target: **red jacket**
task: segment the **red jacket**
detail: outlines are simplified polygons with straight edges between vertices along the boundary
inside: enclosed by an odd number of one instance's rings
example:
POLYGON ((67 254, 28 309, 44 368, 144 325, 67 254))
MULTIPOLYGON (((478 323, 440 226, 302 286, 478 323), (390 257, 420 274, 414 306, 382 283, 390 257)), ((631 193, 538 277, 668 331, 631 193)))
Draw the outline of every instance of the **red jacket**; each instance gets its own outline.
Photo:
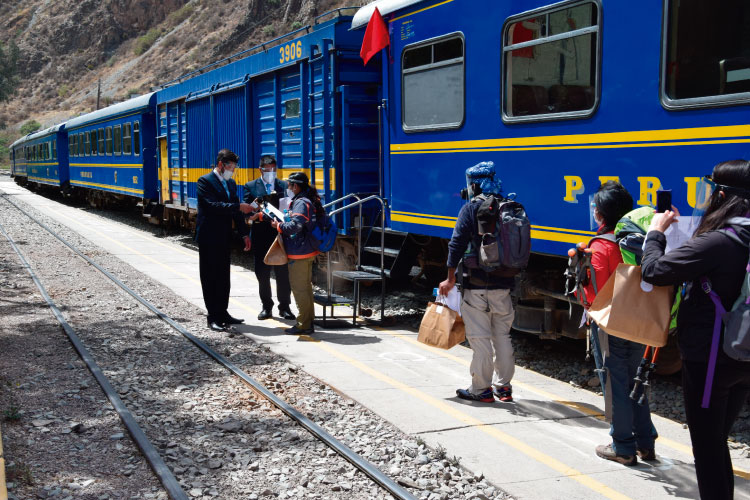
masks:
MULTIPOLYGON (((597 290, 601 290, 609 278, 615 271, 619 263, 623 262, 622 256, 619 247, 616 243, 601 239, 596 239, 591 244, 592 256, 591 260, 595 273, 597 290)), ((588 305, 592 303, 596 295, 594 292, 593 284, 591 283, 584 288, 588 305)))

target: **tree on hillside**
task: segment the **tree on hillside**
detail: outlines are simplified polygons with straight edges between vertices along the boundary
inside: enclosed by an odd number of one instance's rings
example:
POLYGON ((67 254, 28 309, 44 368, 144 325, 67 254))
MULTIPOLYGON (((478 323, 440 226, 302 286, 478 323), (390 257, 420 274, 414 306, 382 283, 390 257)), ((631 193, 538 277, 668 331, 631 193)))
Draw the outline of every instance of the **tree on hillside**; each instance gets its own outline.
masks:
POLYGON ((35 120, 30 120, 25 123, 20 127, 20 131, 22 135, 26 135, 35 132, 41 128, 41 124, 35 120))
POLYGON ((0 102, 9 98, 13 93, 18 82, 18 70, 17 66, 19 54, 19 49, 12 40, 7 46, 0 42, 0 102))

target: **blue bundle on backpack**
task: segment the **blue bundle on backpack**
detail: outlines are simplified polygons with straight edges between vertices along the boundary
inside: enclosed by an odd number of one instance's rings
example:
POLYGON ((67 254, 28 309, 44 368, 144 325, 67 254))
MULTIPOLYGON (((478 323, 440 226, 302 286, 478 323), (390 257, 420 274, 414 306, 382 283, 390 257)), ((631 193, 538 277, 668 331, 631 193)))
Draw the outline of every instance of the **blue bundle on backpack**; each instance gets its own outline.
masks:
POLYGON ((337 227, 332 218, 326 215, 324 217, 320 218, 311 233, 313 241, 319 251, 324 253, 330 251, 333 247, 335 243, 337 235, 337 227))

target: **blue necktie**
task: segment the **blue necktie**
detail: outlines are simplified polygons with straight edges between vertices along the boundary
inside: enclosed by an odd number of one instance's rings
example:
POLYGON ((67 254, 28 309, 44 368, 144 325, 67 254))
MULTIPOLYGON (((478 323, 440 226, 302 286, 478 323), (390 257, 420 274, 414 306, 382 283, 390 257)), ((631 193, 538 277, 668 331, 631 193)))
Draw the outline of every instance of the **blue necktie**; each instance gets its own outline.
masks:
POLYGON ((265 184, 266 188, 267 194, 270 194, 272 191, 272 185, 270 184, 265 184))
POLYGON ((228 199, 232 198, 230 196, 226 180, 222 178, 221 181, 227 195, 228 199))

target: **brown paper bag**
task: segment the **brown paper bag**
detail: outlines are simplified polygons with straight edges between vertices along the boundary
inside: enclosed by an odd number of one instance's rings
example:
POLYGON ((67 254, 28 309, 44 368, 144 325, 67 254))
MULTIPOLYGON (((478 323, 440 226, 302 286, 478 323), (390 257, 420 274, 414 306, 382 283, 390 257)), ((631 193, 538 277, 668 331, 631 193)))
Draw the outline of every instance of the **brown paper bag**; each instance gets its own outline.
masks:
POLYGON ((449 349, 465 339, 465 326, 461 318, 457 312, 442 304, 438 304, 430 302, 421 322, 419 330, 418 341, 428 345, 444 349, 449 349))
POLYGON ((654 286, 649 293, 641 289, 641 267, 621 263, 597 295, 588 312, 589 316, 607 333, 614 336, 650 346, 659 347, 666 345, 670 321, 671 308, 675 290, 670 286, 666 287, 654 286))
POLYGON ((264 258, 264 263, 267 265, 284 265, 288 263, 288 260, 283 243, 282 237, 279 233, 270 247, 264 258))

